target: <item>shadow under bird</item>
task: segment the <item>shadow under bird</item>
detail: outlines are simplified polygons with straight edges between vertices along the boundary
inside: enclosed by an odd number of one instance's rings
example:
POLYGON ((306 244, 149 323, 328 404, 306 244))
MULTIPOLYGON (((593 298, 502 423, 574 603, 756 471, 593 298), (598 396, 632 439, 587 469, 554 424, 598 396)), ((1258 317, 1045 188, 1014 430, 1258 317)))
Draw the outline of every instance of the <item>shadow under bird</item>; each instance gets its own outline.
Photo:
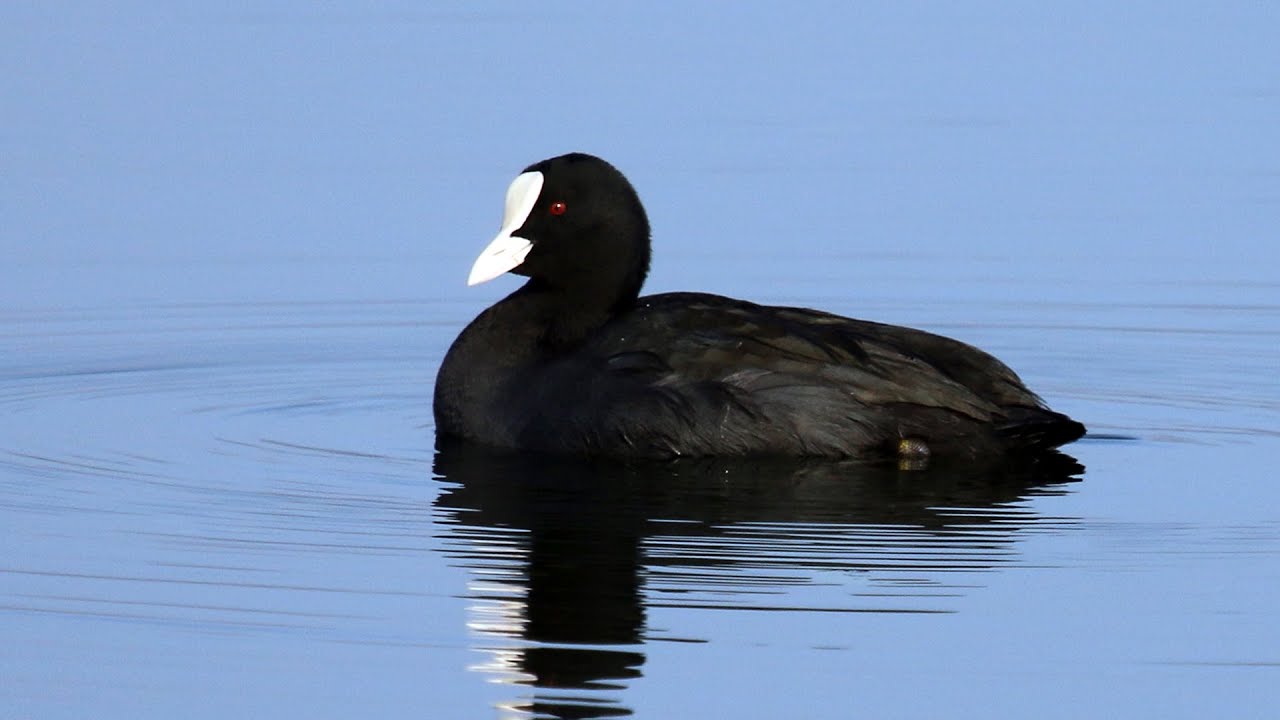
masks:
POLYGON ((574 152, 528 166, 509 186, 501 229, 474 264, 467 284, 476 285, 508 272, 528 277, 528 282, 472 320, 449 349, 435 382, 434 411, 438 435, 496 447, 575 455, 651 458, 682 456, 820 456, 864 459, 985 458, 1046 450, 1079 439, 1085 426, 1050 409, 1000 360, 966 343, 919 330, 843 317, 811 309, 767 306, 705 293, 639 294, 650 265, 650 228, 637 192, 617 169, 597 157, 574 152))

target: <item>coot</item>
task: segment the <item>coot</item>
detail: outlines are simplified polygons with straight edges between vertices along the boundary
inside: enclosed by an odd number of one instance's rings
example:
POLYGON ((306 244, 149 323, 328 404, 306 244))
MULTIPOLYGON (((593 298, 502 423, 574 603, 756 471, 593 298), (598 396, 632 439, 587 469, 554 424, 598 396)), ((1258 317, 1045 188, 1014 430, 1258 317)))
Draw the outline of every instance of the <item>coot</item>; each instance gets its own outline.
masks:
POLYGON ((1084 425, 1050 409, 999 359, 962 342, 915 329, 847 318, 810 309, 767 306, 704 293, 671 293, 639 297, 650 263, 650 226, 636 191, 617 169, 597 157, 575 152, 530 165, 508 188, 501 230, 473 265, 469 286, 511 271, 530 280, 472 321, 450 347, 435 382, 434 413, 440 436, 499 447, 563 454, 634 457, 781 455, 866 458, 988 457, 1053 448, 1083 436, 1084 425))

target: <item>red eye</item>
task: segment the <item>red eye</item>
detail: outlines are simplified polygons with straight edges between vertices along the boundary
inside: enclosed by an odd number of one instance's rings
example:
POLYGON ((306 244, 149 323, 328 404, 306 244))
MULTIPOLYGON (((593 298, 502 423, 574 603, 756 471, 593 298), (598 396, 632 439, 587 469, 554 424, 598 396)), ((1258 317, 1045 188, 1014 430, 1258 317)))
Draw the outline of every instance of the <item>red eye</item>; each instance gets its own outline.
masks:
POLYGON ((557 216, 562 215, 566 212, 567 208, 566 203, 557 201, 552 203, 549 208, 550 213, 557 216))

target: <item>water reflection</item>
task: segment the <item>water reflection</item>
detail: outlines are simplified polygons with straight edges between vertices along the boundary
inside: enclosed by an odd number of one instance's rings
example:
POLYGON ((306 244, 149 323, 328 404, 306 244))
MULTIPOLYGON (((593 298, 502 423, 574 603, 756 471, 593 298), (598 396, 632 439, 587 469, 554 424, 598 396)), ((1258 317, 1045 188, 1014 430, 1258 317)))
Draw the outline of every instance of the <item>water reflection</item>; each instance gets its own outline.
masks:
POLYGON ((1035 494, 1059 492, 1084 471, 1071 457, 1056 453, 1008 465, 910 470, 825 461, 685 460, 661 464, 589 462, 490 451, 458 444, 439 448, 434 471, 452 486, 436 501, 448 555, 471 571, 469 624, 487 661, 475 667, 497 681, 534 687, 533 696, 511 701, 507 709, 543 716, 581 718, 629 715, 618 691, 642 673, 644 641, 697 639, 646 626, 646 612, 658 607, 813 612, 949 612, 937 602, 973 585, 946 581, 948 574, 984 571, 1009 560, 1017 533, 1050 520, 1031 512, 1017 502, 1035 494), (796 587, 825 585, 818 601, 790 601, 796 587))

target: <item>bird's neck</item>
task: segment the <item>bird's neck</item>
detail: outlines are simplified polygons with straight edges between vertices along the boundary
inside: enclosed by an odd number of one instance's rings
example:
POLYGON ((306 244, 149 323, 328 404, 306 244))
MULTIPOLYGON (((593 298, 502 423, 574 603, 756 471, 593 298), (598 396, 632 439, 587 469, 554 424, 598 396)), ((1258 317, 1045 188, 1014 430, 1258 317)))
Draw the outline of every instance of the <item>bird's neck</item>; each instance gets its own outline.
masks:
POLYGON ((483 312, 463 330, 443 360, 436 383, 436 412, 459 418, 464 408, 486 407, 500 399, 511 381, 519 379, 534 368, 581 347, 589 337, 617 315, 634 305, 635 294, 607 297, 587 292, 564 292, 533 280, 483 312))
POLYGON ((584 283, 568 289, 554 287, 536 280, 530 280, 527 284, 494 307, 512 311, 514 323, 525 325, 528 329, 531 356, 553 357, 570 352, 579 347, 594 333, 615 317, 630 310, 635 303, 639 287, 619 290, 616 282, 584 283))

